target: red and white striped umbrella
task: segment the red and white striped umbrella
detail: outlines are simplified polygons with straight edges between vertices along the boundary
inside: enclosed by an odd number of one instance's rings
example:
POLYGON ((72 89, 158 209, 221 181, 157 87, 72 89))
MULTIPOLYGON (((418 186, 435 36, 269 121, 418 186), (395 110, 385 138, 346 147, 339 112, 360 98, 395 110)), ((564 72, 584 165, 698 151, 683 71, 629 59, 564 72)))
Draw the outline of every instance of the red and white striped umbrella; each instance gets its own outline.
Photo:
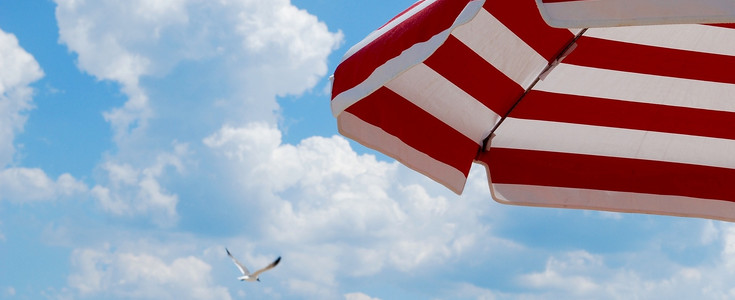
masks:
MULTIPOLYGON (((486 164, 493 198, 505 204, 577 208, 689 216, 735 221, 735 75, 735 25, 666 25, 579 29, 554 28, 545 23, 534 0, 427 0, 418 2, 351 49, 335 71, 332 94, 332 108, 342 134, 386 154, 461 194, 472 162, 486 164)), ((539 5, 556 5, 563 1, 544 1, 539 5)))

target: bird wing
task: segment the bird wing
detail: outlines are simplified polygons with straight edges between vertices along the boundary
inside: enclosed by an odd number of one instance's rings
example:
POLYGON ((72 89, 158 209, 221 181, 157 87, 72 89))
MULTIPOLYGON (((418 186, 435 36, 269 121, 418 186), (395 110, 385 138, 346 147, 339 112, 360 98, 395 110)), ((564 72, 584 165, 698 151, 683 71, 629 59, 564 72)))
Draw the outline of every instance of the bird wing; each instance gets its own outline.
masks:
POLYGON ((273 268, 280 262, 281 258, 280 255, 276 260, 267 266, 259 270, 252 274, 252 277, 256 277, 257 278, 261 273, 273 268))
POLYGON ((244 275, 248 275, 250 274, 249 270, 234 257, 232 255, 226 247, 226 249, 227 255, 230 257, 241 272, 244 275))

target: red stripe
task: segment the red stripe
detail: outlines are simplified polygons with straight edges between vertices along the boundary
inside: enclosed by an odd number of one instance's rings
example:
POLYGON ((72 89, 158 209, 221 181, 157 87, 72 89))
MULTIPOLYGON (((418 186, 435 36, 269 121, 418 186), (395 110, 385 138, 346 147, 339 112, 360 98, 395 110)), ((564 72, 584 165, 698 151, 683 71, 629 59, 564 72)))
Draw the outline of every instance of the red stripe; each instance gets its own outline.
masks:
POLYGON ((735 29, 735 23, 723 23, 721 24, 706 24, 709 26, 722 27, 724 28, 735 29))
POLYGON ((417 43, 424 42, 439 33, 449 28, 470 0, 440 0, 419 11, 395 27, 389 30, 342 62, 335 71, 333 85, 332 98, 362 82, 376 69, 389 60, 399 55, 405 50, 417 43))
POLYGON ((562 62, 569 64, 590 67, 646 74, 727 83, 735 83, 735 77, 732 72, 735 67, 735 56, 730 56, 666 48, 615 41, 589 37, 582 37, 577 42, 578 47, 562 62))
POLYGON ((512 112, 509 117, 516 118, 612 127, 710 137, 735 140, 735 113, 729 112, 632 102, 590 97, 537 91, 531 91, 526 96, 512 112))
POLYGON ((735 170, 731 169, 676 163, 586 155, 501 148, 493 148, 479 158, 488 164, 493 184, 516 184, 586 189, 693 197, 697 198, 735 201, 735 191, 732 187, 732 182, 735 182, 735 170))
POLYGON ((567 29, 552 28, 543 20, 537 7, 534 0, 506 0, 502 1, 492 0, 488 0, 483 7, 525 42, 549 61, 555 58, 575 36, 567 29))
POLYGON ((460 41, 455 36, 450 36, 446 43, 442 46, 424 63, 499 115, 504 116, 516 101, 523 94, 524 89, 460 41))
POLYGON ((408 12, 425 1, 426 0, 420 0, 415 3, 408 8, 403 11, 391 19, 379 28, 380 29, 381 29, 392 22, 408 12))
POLYGON ((383 87, 345 110, 364 121, 380 128, 417 150, 426 154, 433 158, 457 169, 467 176, 469 170, 479 148, 478 144, 466 137, 462 134, 389 89, 383 87))

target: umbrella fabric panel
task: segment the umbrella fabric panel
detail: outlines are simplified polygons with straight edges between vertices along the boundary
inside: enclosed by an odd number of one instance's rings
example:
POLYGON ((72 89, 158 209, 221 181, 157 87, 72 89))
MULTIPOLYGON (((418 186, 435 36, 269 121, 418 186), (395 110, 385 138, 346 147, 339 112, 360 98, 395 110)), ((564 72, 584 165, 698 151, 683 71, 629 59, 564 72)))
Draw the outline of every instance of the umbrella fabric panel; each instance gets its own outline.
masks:
POLYGON ((340 133, 395 158, 410 167, 436 180, 459 194, 462 189, 471 165, 484 140, 495 126, 556 56, 574 37, 575 33, 569 30, 551 28, 544 23, 531 0, 521 1, 462 1, 442 0, 422 2, 405 12, 349 51, 334 74, 332 108, 337 117, 340 133), (515 17, 520 13, 529 16, 522 19, 515 17), (435 26, 441 22, 446 29, 435 26))
MULTIPOLYGON (((472 1, 468 0, 460 1, 437 1, 425 0, 419 2, 371 34, 367 38, 351 48, 344 56, 343 60, 335 71, 332 91, 333 99, 347 90, 353 89, 368 78, 377 69, 400 56, 401 53, 418 44, 430 42, 433 37, 441 35, 445 30, 451 27, 462 10, 472 1)), ((429 44, 426 49, 417 53, 412 53, 414 57, 408 57, 404 59, 414 58, 414 61, 405 61, 406 67, 426 58, 419 56, 435 49, 442 40, 429 44)), ((388 73, 386 81, 396 74, 388 73)))
POLYGON ((669 25, 611 29, 590 29, 578 40, 576 49, 542 81, 529 92, 496 131, 489 151, 479 157, 488 167, 494 197, 499 201, 513 204, 580 208, 703 217, 716 219, 735 220, 735 193, 731 187, 735 175, 735 81, 725 71, 735 67, 735 30, 718 26, 692 25, 669 25), (694 41, 681 39, 681 33, 699 37, 694 41))
POLYGON ((735 4, 730 0, 536 0, 543 17, 553 27, 578 28, 622 26, 637 25, 703 23, 735 23, 735 4))

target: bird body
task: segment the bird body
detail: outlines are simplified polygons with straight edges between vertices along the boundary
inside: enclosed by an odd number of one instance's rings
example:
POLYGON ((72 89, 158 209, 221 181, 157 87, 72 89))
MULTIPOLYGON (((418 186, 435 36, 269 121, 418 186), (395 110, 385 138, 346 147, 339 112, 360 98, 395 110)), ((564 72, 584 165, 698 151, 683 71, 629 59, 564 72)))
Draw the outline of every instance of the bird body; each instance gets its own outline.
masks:
POLYGON ((238 280, 243 281, 247 281, 251 282, 260 281, 259 276, 262 273, 276 266, 280 262, 281 258, 280 256, 273 262, 267 266, 251 274, 248 269, 233 256, 226 247, 227 255, 230 257, 243 275, 243 276, 238 277, 238 280))

